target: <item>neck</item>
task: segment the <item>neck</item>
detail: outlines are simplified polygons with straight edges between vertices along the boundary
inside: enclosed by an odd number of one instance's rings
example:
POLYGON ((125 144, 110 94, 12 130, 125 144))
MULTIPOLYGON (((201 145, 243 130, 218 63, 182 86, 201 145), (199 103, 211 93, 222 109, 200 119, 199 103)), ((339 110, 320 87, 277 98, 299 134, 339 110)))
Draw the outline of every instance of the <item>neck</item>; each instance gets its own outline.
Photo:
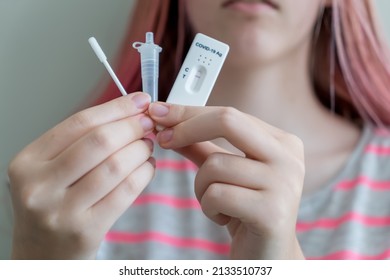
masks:
POLYGON ((309 108, 317 107, 316 101, 314 97, 309 81, 302 77, 300 77, 295 73, 286 69, 278 69, 277 65, 274 69, 248 71, 225 69, 221 75, 222 77, 218 82, 209 103, 211 105, 233 106, 240 110, 257 117, 271 124, 282 128, 286 128, 286 113, 294 114, 298 110, 299 114, 293 117, 298 118, 303 112, 300 110, 310 104, 309 108), (281 110, 284 114, 280 114, 281 110))
POLYGON ((310 80, 308 67, 309 63, 307 58, 306 51, 301 51, 283 58, 278 61, 255 65, 252 67, 243 66, 234 64, 227 61, 222 71, 209 101, 208 105, 231 106, 256 117, 270 124, 291 132, 295 130, 290 122, 292 117, 296 122, 306 118, 309 110, 311 114, 322 112, 321 107, 316 98, 310 80))

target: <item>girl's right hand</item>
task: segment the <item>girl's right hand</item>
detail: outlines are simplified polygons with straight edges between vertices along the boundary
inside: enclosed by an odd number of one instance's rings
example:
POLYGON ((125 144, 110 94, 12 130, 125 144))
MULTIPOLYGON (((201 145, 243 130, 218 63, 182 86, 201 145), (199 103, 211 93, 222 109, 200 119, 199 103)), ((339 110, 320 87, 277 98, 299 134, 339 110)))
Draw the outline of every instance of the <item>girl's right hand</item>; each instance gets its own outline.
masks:
POLYGON ((83 259, 94 258, 104 236, 111 226, 136 198, 153 177, 155 169, 154 159, 151 158, 153 143, 144 137, 153 131, 154 123, 145 113, 150 102, 149 95, 142 93, 134 93, 104 104, 84 110, 72 116, 44 134, 18 154, 9 166, 9 174, 14 212, 13 259, 66 259, 70 258, 83 259))

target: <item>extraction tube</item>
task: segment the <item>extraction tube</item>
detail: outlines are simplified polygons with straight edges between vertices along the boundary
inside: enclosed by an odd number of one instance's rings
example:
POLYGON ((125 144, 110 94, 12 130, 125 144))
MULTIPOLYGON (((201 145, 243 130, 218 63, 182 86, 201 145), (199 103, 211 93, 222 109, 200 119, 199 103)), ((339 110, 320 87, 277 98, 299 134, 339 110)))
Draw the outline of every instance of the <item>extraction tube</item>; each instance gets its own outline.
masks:
POLYGON ((133 43, 133 48, 137 49, 141 56, 141 65, 142 85, 143 91, 150 94, 152 102, 158 101, 158 87, 159 65, 159 54, 162 50, 162 48, 154 43, 154 36, 152 32, 146 32, 146 43, 138 42, 133 43))

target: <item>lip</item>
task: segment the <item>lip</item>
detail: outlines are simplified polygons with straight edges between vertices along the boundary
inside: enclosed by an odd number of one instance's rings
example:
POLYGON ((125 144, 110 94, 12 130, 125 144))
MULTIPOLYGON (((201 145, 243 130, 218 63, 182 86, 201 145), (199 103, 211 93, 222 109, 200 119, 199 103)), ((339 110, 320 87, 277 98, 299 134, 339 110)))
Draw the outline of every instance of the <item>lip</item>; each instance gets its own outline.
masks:
POLYGON ((227 8, 238 11, 248 14, 255 15, 268 11, 272 11, 279 10, 279 7, 277 3, 276 4, 274 0, 226 0, 222 5, 223 8, 227 8))

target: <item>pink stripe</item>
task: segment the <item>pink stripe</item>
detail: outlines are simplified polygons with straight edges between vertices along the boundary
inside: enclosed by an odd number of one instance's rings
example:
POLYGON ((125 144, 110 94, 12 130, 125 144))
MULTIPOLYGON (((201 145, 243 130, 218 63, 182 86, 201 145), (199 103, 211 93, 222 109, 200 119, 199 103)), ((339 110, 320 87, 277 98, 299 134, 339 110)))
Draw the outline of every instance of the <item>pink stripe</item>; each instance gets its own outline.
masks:
POLYGON ((183 209, 201 209, 200 205, 198 201, 198 200, 191 198, 180 198, 172 197, 164 195, 160 195, 154 194, 156 195, 145 195, 138 197, 135 201, 133 205, 139 205, 137 206, 148 204, 154 204, 152 203, 167 205, 174 208, 183 209))
POLYGON ((386 146, 382 146, 374 145, 370 144, 372 145, 367 145, 365 149, 365 153, 374 154, 380 156, 386 156, 390 155, 390 147, 386 146))
POLYGON ((358 178, 348 181, 342 181, 336 185, 335 189, 338 190, 351 190, 355 188, 360 185, 363 185, 370 188, 370 189, 382 191, 386 191, 390 190, 390 181, 375 181, 365 176, 359 176, 358 178))
POLYGON ((374 134, 375 132, 375 135, 379 136, 386 137, 390 136, 390 131, 389 129, 381 128, 376 128, 374 134))
POLYGON ((223 244, 212 242, 207 240, 187 238, 183 238, 171 236, 157 232, 149 232, 137 233, 121 232, 111 231, 106 234, 105 240, 109 242, 118 243, 134 243, 157 242, 163 243, 174 247, 192 249, 196 249, 203 250, 222 255, 228 255, 230 246, 227 244, 223 244))
POLYGON ((196 165, 190 161, 186 160, 157 160, 156 165, 158 169, 170 169, 176 171, 197 171, 198 169, 196 165))
POLYGON ((325 256, 319 257, 310 257, 306 259, 319 260, 382 260, 389 259, 390 257, 390 249, 387 250, 377 255, 367 255, 361 254, 351 251, 341 251, 330 254, 325 256))
POLYGON ((380 217, 375 217, 365 216, 357 213, 351 212, 341 217, 332 219, 333 218, 324 219, 320 219, 316 221, 310 222, 298 222, 296 228, 298 232, 302 232, 317 229, 335 229, 339 227, 343 224, 349 222, 357 222, 365 226, 374 227, 379 227, 390 226, 390 216, 380 217))

